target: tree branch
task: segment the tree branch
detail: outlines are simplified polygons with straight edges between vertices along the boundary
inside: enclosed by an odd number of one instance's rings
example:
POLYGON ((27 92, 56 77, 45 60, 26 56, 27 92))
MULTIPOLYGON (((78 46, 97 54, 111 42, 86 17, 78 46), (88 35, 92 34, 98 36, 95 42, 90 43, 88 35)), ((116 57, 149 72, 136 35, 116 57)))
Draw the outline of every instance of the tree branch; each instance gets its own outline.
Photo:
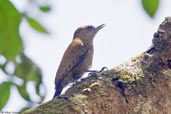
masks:
POLYGON ((157 32, 154 34, 153 43, 151 47, 145 52, 138 56, 133 58, 129 61, 120 65, 117 67, 107 71, 97 74, 95 74, 87 78, 82 80, 69 89, 65 94, 37 107, 31 109, 23 113, 26 114, 62 114, 167 114, 171 113, 171 51, 171 18, 167 17, 160 25, 157 32))

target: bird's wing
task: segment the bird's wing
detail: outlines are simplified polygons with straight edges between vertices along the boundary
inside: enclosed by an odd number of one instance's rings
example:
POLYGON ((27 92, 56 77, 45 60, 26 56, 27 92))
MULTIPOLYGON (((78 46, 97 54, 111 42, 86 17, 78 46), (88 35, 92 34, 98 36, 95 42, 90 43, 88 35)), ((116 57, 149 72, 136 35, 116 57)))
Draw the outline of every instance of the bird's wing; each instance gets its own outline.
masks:
POLYGON ((55 85, 56 87, 60 86, 60 85, 67 74, 78 65, 79 65, 79 63, 83 60, 89 49, 86 49, 84 46, 83 42, 80 40, 75 39, 75 40, 72 41, 72 42, 67 49, 64 54, 58 69, 55 80, 55 85))

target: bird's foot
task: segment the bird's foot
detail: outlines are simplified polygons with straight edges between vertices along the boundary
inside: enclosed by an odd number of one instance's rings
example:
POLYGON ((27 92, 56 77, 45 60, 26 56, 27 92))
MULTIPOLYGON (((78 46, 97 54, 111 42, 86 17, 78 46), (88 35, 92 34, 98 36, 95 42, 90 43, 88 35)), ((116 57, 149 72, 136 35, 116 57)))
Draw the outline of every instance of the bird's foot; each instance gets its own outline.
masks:
POLYGON ((98 74, 106 70, 108 70, 108 68, 106 67, 102 67, 99 71, 97 70, 90 70, 86 71, 91 73, 88 74, 88 77, 94 75, 98 74))

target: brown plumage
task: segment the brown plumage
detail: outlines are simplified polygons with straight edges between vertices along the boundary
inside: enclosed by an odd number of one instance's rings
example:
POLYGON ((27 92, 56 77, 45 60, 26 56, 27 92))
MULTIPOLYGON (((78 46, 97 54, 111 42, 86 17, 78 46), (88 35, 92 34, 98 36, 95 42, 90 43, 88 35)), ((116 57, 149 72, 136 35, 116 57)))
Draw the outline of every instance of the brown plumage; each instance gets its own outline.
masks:
POLYGON ((68 84, 75 81, 81 77, 89 68, 92 64, 94 48, 93 50, 93 40, 96 34, 99 30, 105 26, 103 23, 101 26, 95 27, 91 25, 85 26, 80 27, 75 31, 73 39, 71 43, 66 50, 64 54, 58 69, 56 74, 55 83, 55 87, 56 91, 54 95, 54 97, 55 97, 61 94, 63 88, 68 84))

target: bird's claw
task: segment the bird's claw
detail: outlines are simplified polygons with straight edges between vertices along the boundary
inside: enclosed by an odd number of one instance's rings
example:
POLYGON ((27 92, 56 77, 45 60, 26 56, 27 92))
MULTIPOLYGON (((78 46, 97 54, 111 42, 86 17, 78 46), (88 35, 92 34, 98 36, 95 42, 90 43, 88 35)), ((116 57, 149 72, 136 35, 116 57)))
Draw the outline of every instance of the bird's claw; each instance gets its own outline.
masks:
POLYGON ((102 67, 100 71, 98 72, 100 73, 106 70, 108 70, 108 68, 106 67, 102 67))
POLYGON ((90 70, 86 71, 91 73, 88 74, 88 77, 93 75, 96 74, 100 73, 106 70, 108 70, 108 68, 106 67, 102 67, 99 71, 97 70, 90 70))

